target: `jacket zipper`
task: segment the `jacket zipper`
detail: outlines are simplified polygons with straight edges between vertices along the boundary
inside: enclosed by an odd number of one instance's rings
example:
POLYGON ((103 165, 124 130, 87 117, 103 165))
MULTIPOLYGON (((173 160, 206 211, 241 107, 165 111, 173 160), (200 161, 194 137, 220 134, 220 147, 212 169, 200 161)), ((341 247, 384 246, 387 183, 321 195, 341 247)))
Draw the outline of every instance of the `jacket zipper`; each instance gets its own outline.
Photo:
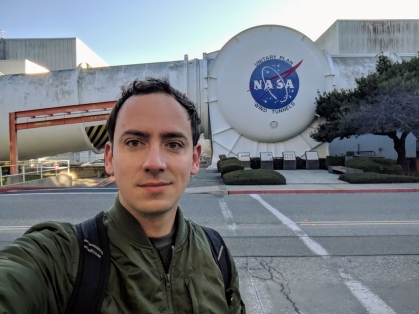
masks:
POLYGON ((171 283, 171 278, 170 273, 171 271, 174 254, 174 246, 172 246, 172 253, 171 260, 169 266, 168 272, 166 275, 164 268, 162 261, 161 261, 160 257, 159 257, 161 268, 162 269, 164 274, 165 274, 166 286, 165 286, 167 294, 166 295, 166 301, 169 309, 169 313, 173 314, 172 308, 172 304, 171 299, 172 301, 171 292, 171 288, 172 290, 171 283))

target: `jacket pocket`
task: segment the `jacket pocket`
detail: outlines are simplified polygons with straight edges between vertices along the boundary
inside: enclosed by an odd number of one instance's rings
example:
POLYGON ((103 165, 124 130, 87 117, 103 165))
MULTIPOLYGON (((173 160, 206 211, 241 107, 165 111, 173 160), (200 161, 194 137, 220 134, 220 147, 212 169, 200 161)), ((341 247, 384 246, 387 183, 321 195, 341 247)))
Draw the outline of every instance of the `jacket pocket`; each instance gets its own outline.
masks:
POLYGON ((196 297, 195 289, 193 283, 192 278, 187 278, 189 279, 185 279, 185 283, 188 293, 188 300, 192 307, 192 313, 195 314, 199 314, 198 301, 196 297))

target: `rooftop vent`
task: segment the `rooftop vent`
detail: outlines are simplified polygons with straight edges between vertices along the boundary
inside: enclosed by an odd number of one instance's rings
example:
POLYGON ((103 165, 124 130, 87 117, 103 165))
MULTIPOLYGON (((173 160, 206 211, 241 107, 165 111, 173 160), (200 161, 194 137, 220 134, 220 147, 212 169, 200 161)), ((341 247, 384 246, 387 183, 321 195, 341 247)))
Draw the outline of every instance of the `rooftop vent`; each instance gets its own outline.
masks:
POLYGON ((4 30, 0 30, 0 39, 6 39, 6 31, 4 30))

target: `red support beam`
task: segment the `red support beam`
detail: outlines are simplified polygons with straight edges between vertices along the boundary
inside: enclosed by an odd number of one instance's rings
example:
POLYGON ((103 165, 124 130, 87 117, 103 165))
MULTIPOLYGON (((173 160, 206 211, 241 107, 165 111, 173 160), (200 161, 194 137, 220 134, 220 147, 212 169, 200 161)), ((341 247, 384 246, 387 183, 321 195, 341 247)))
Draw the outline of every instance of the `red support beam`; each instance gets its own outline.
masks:
POLYGON ((19 130, 35 128, 55 126, 61 125, 81 123, 85 122, 100 121, 107 120, 109 114, 103 114, 99 115, 94 115, 68 118, 52 119, 41 121, 16 123, 16 130, 19 130))
MULTIPOLYGON (((66 106, 50 108, 46 108, 14 112, 9 113, 9 131, 10 153, 10 159, 11 165, 18 165, 17 132, 18 130, 43 127, 80 123, 87 122, 107 120, 109 114, 92 115, 77 117, 53 119, 46 119, 41 121, 31 122, 25 122, 17 123, 17 118, 29 118, 33 119, 39 116, 52 116, 56 114, 86 113, 92 110, 107 110, 112 109, 115 105, 115 101, 108 102, 103 102, 66 106)), ((18 170, 17 166, 11 166, 11 174, 17 174, 18 170)))
POLYGON ((17 166, 18 162, 17 140, 16 119, 16 114, 15 112, 11 112, 10 114, 9 112, 9 134, 10 156, 10 162, 12 166, 10 168, 11 174, 17 174, 18 170, 17 166))
POLYGON ((57 114, 69 114, 79 112, 84 112, 92 110, 101 110, 112 109, 115 105, 115 101, 110 102, 104 102, 85 104, 65 106, 60 107, 48 108, 37 109, 24 111, 20 111, 16 112, 16 118, 23 118, 28 117, 33 118, 37 116, 41 116, 57 114))

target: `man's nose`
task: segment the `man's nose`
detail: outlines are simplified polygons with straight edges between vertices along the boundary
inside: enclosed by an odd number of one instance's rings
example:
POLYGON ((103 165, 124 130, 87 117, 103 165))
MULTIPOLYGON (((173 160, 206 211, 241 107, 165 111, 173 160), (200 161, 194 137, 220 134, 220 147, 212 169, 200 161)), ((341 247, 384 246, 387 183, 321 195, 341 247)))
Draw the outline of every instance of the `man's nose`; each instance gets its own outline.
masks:
POLYGON ((146 159, 143 165, 143 168, 147 171, 154 172, 163 171, 166 167, 166 165, 164 159, 163 152, 159 145, 151 145, 147 153, 146 159))

